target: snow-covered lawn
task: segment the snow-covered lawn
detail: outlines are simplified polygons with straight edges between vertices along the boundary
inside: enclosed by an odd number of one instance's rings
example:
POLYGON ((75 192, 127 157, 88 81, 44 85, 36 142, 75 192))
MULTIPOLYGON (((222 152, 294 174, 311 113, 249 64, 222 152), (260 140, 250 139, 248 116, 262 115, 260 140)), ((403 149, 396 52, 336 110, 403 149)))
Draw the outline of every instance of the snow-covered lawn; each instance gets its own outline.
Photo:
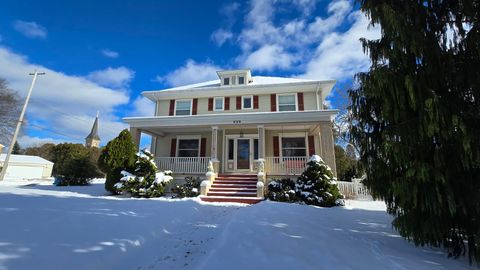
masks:
POLYGON ((426 248, 418 248, 402 239, 390 226, 391 218, 386 213, 383 202, 358 201, 347 201, 347 207, 330 209, 266 201, 250 206, 235 204, 215 204, 203 203, 196 199, 175 200, 163 199, 135 199, 106 196, 101 180, 88 187, 54 187, 50 183, 23 185, 10 182, 0 183, 0 269, 222 269, 446 269, 467 269, 471 268, 465 260, 448 259, 443 251, 426 248))

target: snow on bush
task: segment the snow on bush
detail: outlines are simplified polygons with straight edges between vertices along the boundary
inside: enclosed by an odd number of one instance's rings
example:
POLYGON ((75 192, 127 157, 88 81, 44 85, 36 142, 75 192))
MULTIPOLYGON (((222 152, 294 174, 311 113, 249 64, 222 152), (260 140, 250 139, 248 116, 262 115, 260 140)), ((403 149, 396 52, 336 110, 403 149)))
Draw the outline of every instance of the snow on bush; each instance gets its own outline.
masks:
POLYGON ((157 172, 157 168, 152 155, 148 150, 143 150, 137 153, 137 160, 135 164, 134 174, 124 170, 121 171, 122 177, 119 182, 114 185, 118 193, 124 194, 128 194, 134 197, 143 197, 147 198, 164 196, 165 192, 165 186, 172 180, 171 171, 157 172))
POLYGON ((195 197, 199 195, 200 186, 201 180, 197 177, 186 177, 185 180, 185 184, 181 185, 176 185, 176 186, 172 188, 172 192, 176 193, 177 194, 173 196, 177 198, 191 197, 195 197))
POLYGON ((270 200, 288 202, 294 202, 296 201, 308 204, 326 207, 344 205, 343 196, 339 191, 331 170, 318 155, 313 155, 307 164, 308 166, 295 183, 289 179, 285 179, 272 181, 269 185, 269 189, 268 196, 270 200))

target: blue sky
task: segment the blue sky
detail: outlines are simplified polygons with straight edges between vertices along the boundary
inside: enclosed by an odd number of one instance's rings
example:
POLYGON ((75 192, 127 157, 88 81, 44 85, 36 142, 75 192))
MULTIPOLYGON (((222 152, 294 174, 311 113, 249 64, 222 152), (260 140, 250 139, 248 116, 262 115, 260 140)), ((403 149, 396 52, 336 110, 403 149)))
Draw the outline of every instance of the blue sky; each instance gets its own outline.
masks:
MULTIPOLYGON (((7 79, 11 87, 24 96, 31 78, 26 74, 36 68, 47 73, 39 79, 27 113, 28 121, 19 142, 25 146, 48 142, 81 142, 88 133, 96 113, 100 111, 100 135, 104 144, 126 126, 120 119, 125 116, 152 115, 152 104, 140 96, 141 91, 167 88, 173 86, 214 79, 216 70, 234 68, 251 68, 254 75, 264 75, 338 80, 339 90, 349 84, 354 73, 367 69, 369 64, 358 40, 361 37, 374 38, 379 35, 378 29, 368 28, 368 20, 358 10, 352 1, 275 0, 249 1, 157 1, 150 0, 128 1, 23 1, 3 0, 0 5, 0 77, 7 79)), ((332 107, 339 106, 335 94, 329 100, 332 107)))

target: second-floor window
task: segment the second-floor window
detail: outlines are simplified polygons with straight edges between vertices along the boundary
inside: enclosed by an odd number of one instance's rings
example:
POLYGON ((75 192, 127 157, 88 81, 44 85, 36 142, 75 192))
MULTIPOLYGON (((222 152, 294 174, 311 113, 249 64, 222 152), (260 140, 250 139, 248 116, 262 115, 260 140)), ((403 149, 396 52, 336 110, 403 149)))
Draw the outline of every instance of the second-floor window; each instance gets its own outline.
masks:
POLYGON ((242 96, 242 109, 251 109, 253 108, 253 104, 251 103, 253 103, 252 99, 253 100, 252 96, 242 96))
POLYGON ((278 111, 295 111, 297 110, 296 101, 296 94, 280 94, 282 95, 278 95, 278 103, 277 101, 278 107, 278 111))
POLYGON ((192 101, 190 100, 176 100, 175 111, 175 115, 191 115, 192 101))
POLYGON ((224 97, 215 97, 214 100, 214 110, 217 111, 223 111, 224 109, 224 97))

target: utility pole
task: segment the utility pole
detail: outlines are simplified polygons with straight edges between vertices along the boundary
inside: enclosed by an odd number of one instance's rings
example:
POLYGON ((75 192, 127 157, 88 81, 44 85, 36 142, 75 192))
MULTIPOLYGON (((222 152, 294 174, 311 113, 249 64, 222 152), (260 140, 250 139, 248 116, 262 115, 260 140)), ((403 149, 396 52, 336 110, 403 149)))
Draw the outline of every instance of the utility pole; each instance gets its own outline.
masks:
POLYGON ((15 144, 22 122, 23 124, 24 116, 31 94, 33 89, 38 75, 43 75, 46 73, 42 72, 41 73, 36 70, 35 69, 34 73, 30 73, 29 75, 33 75, 33 77, 27 96, 16 127, 8 152, 5 159, 3 163, 3 167, 0 174, 0 181, 3 181, 6 174, 7 169, 9 160, 12 152, 13 150, 13 145, 15 144))

